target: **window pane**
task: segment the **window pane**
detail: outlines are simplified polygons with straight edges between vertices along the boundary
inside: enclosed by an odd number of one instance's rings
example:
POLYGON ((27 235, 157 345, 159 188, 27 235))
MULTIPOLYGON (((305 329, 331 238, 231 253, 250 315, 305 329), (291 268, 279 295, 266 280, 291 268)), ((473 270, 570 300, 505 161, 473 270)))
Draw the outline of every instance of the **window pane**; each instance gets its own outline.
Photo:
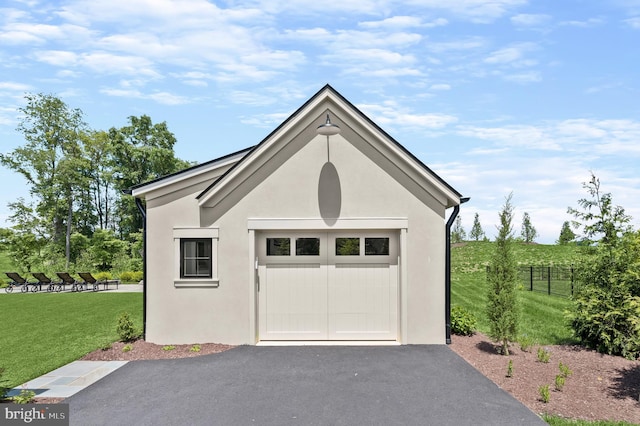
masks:
POLYGON ((296 256, 308 255, 315 256, 319 255, 320 249, 320 238, 296 238, 296 256))
POLYGON ((359 255, 360 238, 336 238, 336 255, 342 256, 345 255, 359 255))
POLYGON ((212 239, 180 239, 181 264, 180 278, 212 278, 212 239))
POLYGON ((290 256, 290 238, 266 238, 267 250, 267 256, 290 256))
POLYGON ((365 238, 365 255, 389 255, 389 238, 365 238))

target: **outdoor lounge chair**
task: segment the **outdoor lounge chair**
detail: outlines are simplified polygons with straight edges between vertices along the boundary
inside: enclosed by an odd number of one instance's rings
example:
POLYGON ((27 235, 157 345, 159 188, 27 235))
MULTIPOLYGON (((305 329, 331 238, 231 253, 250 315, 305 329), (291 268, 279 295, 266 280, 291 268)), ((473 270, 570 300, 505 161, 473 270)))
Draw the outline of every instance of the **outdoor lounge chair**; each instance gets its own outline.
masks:
POLYGON ((120 282, 119 280, 105 280, 107 279, 98 280, 89 272, 79 272, 78 274, 85 282, 94 286, 94 291, 97 291, 99 284, 103 284, 103 290, 107 289, 109 284, 115 284, 117 289, 120 282))
POLYGON ((54 282, 48 277, 43 273, 31 273, 38 281, 40 285, 44 284, 48 287, 46 288, 47 292, 51 292, 55 291, 58 292, 62 291, 63 287, 63 281, 58 282, 54 282))
POLYGON ((20 286, 23 293, 29 291, 29 286, 31 286, 31 291, 36 293, 39 289, 39 283, 33 282, 29 282, 18 273, 16 272, 8 272, 4 274, 6 274, 12 281, 6 289, 4 290, 8 293, 12 292, 14 287, 20 286))
POLYGON ((69 273, 65 272, 57 272, 56 274, 62 281, 64 285, 68 284, 71 285, 71 291, 76 292, 80 292, 85 289, 86 283, 77 281, 69 273))

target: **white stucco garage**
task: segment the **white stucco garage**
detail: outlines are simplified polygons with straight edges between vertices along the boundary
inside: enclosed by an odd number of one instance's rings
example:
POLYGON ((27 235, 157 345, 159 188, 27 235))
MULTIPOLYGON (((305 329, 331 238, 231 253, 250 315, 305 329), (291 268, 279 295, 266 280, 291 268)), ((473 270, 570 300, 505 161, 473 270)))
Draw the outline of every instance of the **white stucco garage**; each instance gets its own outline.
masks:
POLYGON ((130 189, 133 196, 146 201, 145 339, 157 343, 206 343, 251 344, 274 341, 372 341, 406 343, 444 343, 446 338, 447 299, 446 295, 447 209, 459 206, 462 196, 363 114, 329 85, 321 89, 258 145, 130 189))

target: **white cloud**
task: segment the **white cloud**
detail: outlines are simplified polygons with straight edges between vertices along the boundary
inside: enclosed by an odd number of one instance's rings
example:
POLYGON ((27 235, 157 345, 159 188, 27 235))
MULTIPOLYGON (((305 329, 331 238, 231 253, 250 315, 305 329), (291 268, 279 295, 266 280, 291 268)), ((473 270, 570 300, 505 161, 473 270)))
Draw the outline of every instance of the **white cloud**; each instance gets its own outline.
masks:
POLYGON ((447 91, 451 89, 451 86, 448 84, 444 84, 440 83, 442 84, 434 84, 430 86, 430 90, 441 91, 447 91))
POLYGON ((521 27, 539 27, 547 25, 551 20, 551 16, 544 14, 518 14, 511 17, 510 20, 512 24, 521 27))
POLYGON ((407 110, 399 108, 395 103, 388 101, 378 105, 370 104, 362 104, 357 107, 373 118, 373 120, 377 123, 383 126, 396 127, 419 128, 429 130, 441 129, 449 125, 458 121, 458 118, 452 115, 437 113, 431 113, 417 114, 407 110))
POLYGON ((165 92, 144 93, 135 89, 104 88, 99 91, 109 96, 140 99, 147 99, 155 101, 157 103, 165 105, 179 105, 188 103, 191 101, 185 97, 165 92))
POLYGON ((27 84, 15 82, 1 82, 0 80, 0 91, 8 90, 9 91, 14 91, 27 92, 33 90, 32 86, 27 84))
POLYGON ((360 22, 358 25, 363 28, 368 29, 378 29, 393 30, 407 28, 430 28, 447 25, 448 21, 443 18, 438 18, 432 21, 427 22, 423 22, 421 18, 414 16, 394 16, 378 21, 370 21, 360 22))
POLYGON ((640 16, 636 16, 625 20, 624 21, 626 24, 635 29, 640 29, 640 16))
POLYGON ((563 21, 558 24, 564 26, 568 26, 584 28, 590 28, 601 25, 605 22, 602 18, 590 18, 584 21, 575 20, 563 21))

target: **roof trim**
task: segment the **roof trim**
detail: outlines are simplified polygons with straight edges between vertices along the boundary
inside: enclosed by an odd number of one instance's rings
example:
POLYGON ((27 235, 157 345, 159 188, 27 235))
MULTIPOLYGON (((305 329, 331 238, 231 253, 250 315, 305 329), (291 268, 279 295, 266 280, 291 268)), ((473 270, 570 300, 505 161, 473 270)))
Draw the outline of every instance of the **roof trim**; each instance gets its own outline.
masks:
POLYGON ((374 122, 331 86, 327 84, 317 92, 261 141, 256 145, 241 159, 223 174, 214 181, 196 197, 202 206, 209 199, 212 191, 219 183, 223 181, 238 168, 242 167, 249 161, 253 154, 269 142, 279 132, 290 124, 308 107, 312 104, 320 100, 321 95, 327 92, 331 95, 333 95, 348 108, 352 110, 354 114, 360 118, 383 138, 390 142, 393 145, 419 168, 428 175, 433 177, 435 181, 458 198, 458 203, 462 195, 414 155, 374 122))
POLYGON ((128 193, 136 197, 142 196, 147 193, 184 180, 208 171, 213 170, 230 162, 237 162, 255 147, 250 147, 200 164, 198 164, 171 174, 160 177, 147 182, 135 185, 125 190, 128 193))

